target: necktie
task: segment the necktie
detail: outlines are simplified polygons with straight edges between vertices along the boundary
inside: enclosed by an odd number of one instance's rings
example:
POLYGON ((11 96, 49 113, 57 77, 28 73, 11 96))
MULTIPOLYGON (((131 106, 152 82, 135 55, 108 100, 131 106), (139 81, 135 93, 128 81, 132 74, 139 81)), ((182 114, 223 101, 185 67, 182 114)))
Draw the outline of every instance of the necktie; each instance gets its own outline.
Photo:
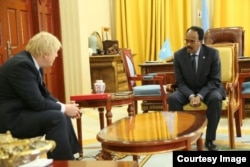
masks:
POLYGON ((198 56, 194 54, 191 56, 191 60, 193 68, 196 74, 197 69, 196 60, 196 56, 198 56))
POLYGON ((42 86, 43 84, 43 80, 42 76, 43 74, 43 70, 41 68, 37 71, 39 72, 40 82, 42 86))

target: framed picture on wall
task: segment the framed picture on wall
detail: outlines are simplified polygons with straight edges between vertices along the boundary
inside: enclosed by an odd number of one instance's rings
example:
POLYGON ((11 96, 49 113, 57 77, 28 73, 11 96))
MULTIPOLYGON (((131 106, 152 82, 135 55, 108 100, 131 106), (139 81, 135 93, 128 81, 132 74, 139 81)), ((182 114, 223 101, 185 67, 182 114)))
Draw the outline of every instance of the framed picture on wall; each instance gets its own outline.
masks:
POLYGON ((111 36, 111 32, 110 27, 102 27, 102 40, 104 41, 108 40, 112 40, 111 36))

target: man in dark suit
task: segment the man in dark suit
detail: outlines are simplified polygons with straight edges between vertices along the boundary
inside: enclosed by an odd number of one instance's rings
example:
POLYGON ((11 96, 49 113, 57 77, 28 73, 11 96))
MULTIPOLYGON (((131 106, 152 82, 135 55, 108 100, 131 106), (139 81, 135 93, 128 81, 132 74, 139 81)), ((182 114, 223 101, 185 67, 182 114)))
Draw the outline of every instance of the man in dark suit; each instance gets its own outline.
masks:
POLYGON ((169 110, 172 111, 182 111, 184 105, 189 103, 192 107, 200 106, 202 101, 207 105, 207 113, 206 113, 208 122, 207 126, 206 135, 205 147, 210 151, 217 151, 218 149, 214 142, 216 138, 216 132, 217 128, 220 118, 222 107, 222 100, 226 98, 226 93, 221 82, 221 65, 218 51, 203 44, 202 45, 203 40, 204 32, 202 28, 193 26, 186 30, 186 34, 185 41, 186 46, 175 52, 174 57, 174 68, 175 72, 176 82, 178 89, 168 98, 169 110))
POLYGON ((76 118, 80 117, 80 110, 77 103, 72 102, 69 104, 64 104, 58 101, 58 99, 52 96, 42 82, 42 68, 52 66, 58 51, 61 47, 61 43, 56 37, 49 33, 45 32, 40 32, 30 39, 24 51, 20 52, 0 67, 0 133, 6 133, 6 131, 10 131, 14 137, 21 138, 30 138, 45 135, 46 140, 53 140, 57 143, 55 149, 47 154, 48 158, 59 160, 69 160, 74 159, 74 154, 80 151, 80 146, 77 139, 72 125, 71 118, 76 118))

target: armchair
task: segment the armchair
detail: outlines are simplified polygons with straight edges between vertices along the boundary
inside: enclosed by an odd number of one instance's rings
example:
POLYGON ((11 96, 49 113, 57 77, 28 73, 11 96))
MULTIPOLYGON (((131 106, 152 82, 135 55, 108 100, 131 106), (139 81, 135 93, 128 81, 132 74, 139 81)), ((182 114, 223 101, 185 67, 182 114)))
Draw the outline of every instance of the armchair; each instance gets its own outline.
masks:
POLYGON ((240 57, 244 56, 244 35, 245 31, 244 31, 243 27, 223 27, 219 28, 211 28, 206 31, 204 35, 204 40, 205 44, 210 44, 227 43, 238 43, 239 47, 239 52, 238 56, 240 57))
MULTIPOLYGON (((217 49, 219 52, 220 57, 221 61, 221 68, 222 72, 220 73, 222 74, 221 79, 224 85, 227 93, 227 97, 224 101, 223 99, 222 108, 222 112, 225 112, 227 116, 228 120, 228 124, 229 142, 230 148, 235 148, 235 137, 234 126, 236 129, 236 133, 237 137, 241 137, 241 119, 239 109, 240 102, 239 100, 240 96, 238 80, 239 76, 238 69, 238 44, 236 43, 223 43, 225 44, 221 44, 207 45, 217 49), (234 123, 235 120, 235 125, 234 123)), ((188 104, 184 106, 184 111, 204 111, 208 108, 207 107, 203 102, 202 105, 198 107, 193 107, 188 104)), ((175 86, 176 85, 168 85, 168 90, 174 90, 175 86)))
MULTIPOLYGON (((129 91, 133 91, 134 95, 135 111, 136 114, 138 112, 137 105, 139 100, 146 101, 148 100, 153 101, 162 101, 163 111, 167 111, 167 95, 165 81, 165 77, 162 75, 153 73, 145 75, 140 75, 136 74, 135 66, 134 65, 133 56, 130 49, 126 48, 122 48, 124 49, 121 49, 121 54, 123 61, 128 82, 128 87, 129 91), (137 85, 137 82, 142 82, 145 81, 150 82, 153 84, 143 85, 137 85)), ((143 112, 147 112, 149 111, 145 111, 143 112)))
POLYGON ((240 72, 239 80, 239 84, 241 92, 240 101, 241 99, 240 108, 240 112, 242 115, 243 120, 245 117, 245 106, 246 102, 245 104, 246 99, 250 99, 250 81, 244 81, 247 80, 245 79, 250 77, 250 70, 246 71, 245 71, 241 73, 240 72))
MULTIPOLYGON (((206 31, 204 37, 205 44, 209 44, 226 43, 238 43, 239 45, 239 55, 237 55, 241 58, 244 57, 244 37, 245 29, 244 31, 243 27, 222 27, 220 28, 211 28, 206 31)), ((245 109, 244 111, 245 103, 245 99, 250 99, 250 87, 249 89, 250 82, 245 82, 245 79, 250 77, 249 72, 250 71, 239 71, 240 73, 239 80, 240 92, 241 90, 240 99, 240 109, 241 117, 245 118, 245 109)))

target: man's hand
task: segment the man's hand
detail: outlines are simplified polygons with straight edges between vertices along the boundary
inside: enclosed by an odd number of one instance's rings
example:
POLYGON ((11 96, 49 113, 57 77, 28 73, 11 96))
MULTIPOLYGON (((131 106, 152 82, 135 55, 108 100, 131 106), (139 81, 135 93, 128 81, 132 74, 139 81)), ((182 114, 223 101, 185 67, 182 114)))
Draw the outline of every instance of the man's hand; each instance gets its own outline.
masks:
POLYGON ((194 96, 190 98, 190 105, 194 107, 197 107, 201 105, 201 100, 200 96, 194 96))
POLYGON ((69 104, 65 104, 65 114, 70 117, 73 118, 80 118, 81 116, 81 112, 79 108, 79 104, 74 103, 76 102, 72 102, 69 104))

